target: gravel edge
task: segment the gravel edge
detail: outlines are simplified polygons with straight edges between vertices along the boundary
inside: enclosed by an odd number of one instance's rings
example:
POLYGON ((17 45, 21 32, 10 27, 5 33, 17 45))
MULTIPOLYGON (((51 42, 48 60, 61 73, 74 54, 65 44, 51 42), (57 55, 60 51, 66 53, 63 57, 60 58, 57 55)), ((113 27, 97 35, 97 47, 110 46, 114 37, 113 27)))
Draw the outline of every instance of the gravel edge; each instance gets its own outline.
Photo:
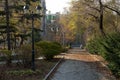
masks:
POLYGON ((44 78, 43 80, 47 80, 49 77, 55 70, 62 61, 64 59, 64 55, 55 65, 44 78))

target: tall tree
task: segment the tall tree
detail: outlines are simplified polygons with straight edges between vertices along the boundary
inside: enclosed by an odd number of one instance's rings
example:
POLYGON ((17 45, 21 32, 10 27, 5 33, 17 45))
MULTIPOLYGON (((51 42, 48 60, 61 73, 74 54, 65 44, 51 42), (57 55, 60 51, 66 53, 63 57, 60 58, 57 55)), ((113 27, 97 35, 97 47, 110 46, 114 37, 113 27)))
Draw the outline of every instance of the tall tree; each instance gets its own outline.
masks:
MULTIPOLYGON (((27 37, 30 36, 31 32, 31 16, 29 14, 25 15, 23 9, 23 5, 24 7, 27 3, 29 5, 32 10, 35 10, 36 6, 38 6, 40 4, 39 1, 40 0, 35 0, 38 2, 34 2, 34 0, 8 0, 9 16, 10 17, 9 20, 9 25, 15 28, 15 30, 17 30, 17 31, 13 31, 12 28, 10 28, 10 33, 11 37, 12 40, 11 41, 12 45, 15 41, 14 40, 16 39, 12 39, 13 38, 18 37, 20 37, 22 38, 20 39, 21 41, 22 44, 23 42, 26 38, 27 37), (24 35, 25 37, 21 37, 22 36, 20 35, 24 35), (14 32, 11 32, 11 31, 12 31, 14 32)), ((5 11, 7 10, 4 10, 5 4, 4 6, 4 2, 6 1, 2 0, 0 2, 0 14, 1 18, 0 16, 1 21, 0 24, 1 26, 5 24, 5 11)), ((39 29, 40 25, 40 17, 39 15, 35 15, 36 19, 35 17, 35 24, 34 24, 36 29, 39 29)), ((1 30, 3 31, 4 29, 1 29, 0 32, 1 30)), ((7 17, 6 19, 8 19, 7 17)), ((5 26, 4 28, 6 28, 5 26)), ((3 34, 2 32, 1 34, 3 34)), ((5 34, 7 33, 3 33, 5 34)), ((3 35, 5 36, 7 35, 3 35)), ((34 11, 35 12, 37 11, 34 11)))
POLYGON ((87 34, 86 35, 91 39, 94 37, 96 37, 102 34, 102 36, 103 36, 112 32, 120 30, 119 29, 119 24, 120 26, 119 17, 119 13, 120 7, 117 5, 120 4, 120 1, 118 0, 73 0, 72 2, 71 0, 70 8, 67 13, 69 14, 63 14, 65 15, 63 19, 61 20, 64 25, 65 26, 70 28, 67 28, 71 30, 69 31, 73 33, 80 33, 78 32, 79 31, 85 33, 83 35, 87 34), (76 29, 78 30, 78 31, 77 31, 74 30, 76 29), (66 17, 67 15, 67 19, 66 17), (110 19, 111 18, 113 19, 110 19))

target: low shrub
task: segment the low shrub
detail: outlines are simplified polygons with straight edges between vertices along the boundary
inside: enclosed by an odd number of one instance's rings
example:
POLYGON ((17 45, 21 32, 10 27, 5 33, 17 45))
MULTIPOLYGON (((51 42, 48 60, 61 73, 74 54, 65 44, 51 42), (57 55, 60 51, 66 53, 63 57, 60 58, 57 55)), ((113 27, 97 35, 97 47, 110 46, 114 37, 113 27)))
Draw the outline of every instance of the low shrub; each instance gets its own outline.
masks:
POLYGON ((99 42, 99 39, 96 39, 89 41, 86 46, 87 51, 88 51, 93 54, 99 54, 101 46, 99 42))
POLYGON ((103 57, 109 62, 108 67, 112 70, 113 74, 117 76, 118 77, 120 77, 120 34, 119 33, 115 33, 110 35, 103 41, 105 42, 101 42, 103 46, 105 51, 104 52, 104 56, 103 57))
POLYGON ((42 47, 42 53, 44 57, 48 60, 52 59, 54 56, 59 54, 60 52, 61 54, 62 48, 62 47, 59 43, 55 42, 41 41, 36 44, 36 45, 40 47, 41 49, 42 47))
POLYGON ((4 57, 6 61, 6 63, 8 66, 11 64, 12 58, 12 51, 10 50, 0 50, 0 53, 4 55, 3 59, 4 57))
POLYGON ((62 47, 62 51, 63 53, 68 51, 69 48, 65 47, 62 47))
MULTIPOLYGON (((18 63, 22 63, 24 67, 30 67, 31 63, 32 55, 32 48, 30 44, 25 44, 27 45, 23 45, 15 50, 15 52, 18 57, 18 61, 21 61, 18 63)), ((41 53, 41 49, 39 47, 35 46, 35 58, 38 58, 39 57, 41 53)))
POLYGON ((87 48, 90 53, 94 53, 102 55, 107 62, 108 60, 108 66, 116 77, 120 77, 120 33, 114 33, 110 34, 105 37, 100 37, 99 39, 95 39, 89 42, 86 48, 87 48))
POLYGON ((6 57, 2 55, 1 57, 0 55, 0 61, 5 61, 6 59, 6 57))

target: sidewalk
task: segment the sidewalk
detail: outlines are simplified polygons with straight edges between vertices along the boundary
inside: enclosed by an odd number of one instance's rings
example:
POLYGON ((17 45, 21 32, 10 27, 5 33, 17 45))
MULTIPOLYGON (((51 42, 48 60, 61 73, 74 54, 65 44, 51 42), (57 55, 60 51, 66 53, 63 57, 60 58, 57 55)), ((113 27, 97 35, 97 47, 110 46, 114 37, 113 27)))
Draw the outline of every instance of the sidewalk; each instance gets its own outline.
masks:
POLYGON ((93 57, 93 56, 90 55, 86 52, 82 50, 82 51, 78 48, 74 48, 76 49, 71 49, 68 54, 65 55, 65 60, 59 67, 53 76, 50 80, 116 80, 112 77, 111 76, 111 75, 108 69, 107 69, 99 63, 102 61, 95 60, 93 57))

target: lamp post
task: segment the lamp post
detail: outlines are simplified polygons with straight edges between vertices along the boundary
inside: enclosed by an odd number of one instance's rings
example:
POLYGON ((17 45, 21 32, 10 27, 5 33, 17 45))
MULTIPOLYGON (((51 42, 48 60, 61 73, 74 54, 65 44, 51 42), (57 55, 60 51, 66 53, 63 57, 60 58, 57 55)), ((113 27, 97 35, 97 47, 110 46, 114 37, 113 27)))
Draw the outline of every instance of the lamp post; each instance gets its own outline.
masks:
MULTIPOLYGON (((32 58, 31 67, 34 72, 35 70, 35 56, 34 43, 34 16, 37 14, 34 14, 34 11, 31 11, 30 14, 32 21, 32 58)), ((26 11, 29 10, 29 6, 27 5, 22 8, 26 11)), ((39 5, 35 8, 40 11, 41 10, 41 6, 39 5)))
POLYGON ((6 18, 6 22, 7 30, 6 28, 7 34, 7 43, 8 49, 9 51, 11 47, 10 44, 10 33, 9 20, 9 11, 8 0, 5 0, 5 6, 6 18))
POLYGON ((54 27, 52 27, 51 30, 54 34, 54 40, 57 41, 56 38, 57 40, 57 33, 59 30, 60 29, 56 26, 54 27))
POLYGON ((65 46, 65 32, 61 31, 62 35, 62 45, 65 46))

